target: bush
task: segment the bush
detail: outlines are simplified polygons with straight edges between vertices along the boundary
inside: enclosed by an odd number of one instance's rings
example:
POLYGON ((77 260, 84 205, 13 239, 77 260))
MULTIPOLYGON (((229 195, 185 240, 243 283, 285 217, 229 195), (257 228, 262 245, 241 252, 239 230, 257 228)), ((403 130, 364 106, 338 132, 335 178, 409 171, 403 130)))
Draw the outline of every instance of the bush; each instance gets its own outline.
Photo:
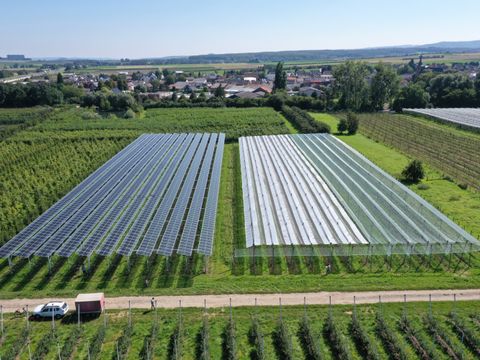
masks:
POLYGON ((252 326, 249 332, 249 338, 250 342, 253 347, 253 349, 250 355, 253 360, 264 360, 266 357, 264 345, 264 336, 257 319, 255 318, 252 322, 252 326))
POLYGON ((80 337, 82 332, 82 328, 77 326, 75 326, 73 330, 68 337, 64 342, 60 352, 60 358, 63 359, 70 359, 76 345, 80 337))
POLYGON ((178 322, 173 334, 172 335, 170 340, 170 344, 169 359, 176 360, 181 359, 182 355, 183 339, 183 331, 184 333, 182 320, 180 319, 178 322))
POLYGON ((466 359, 463 349, 456 345, 451 339, 447 332, 440 325, 438 320, 433 315, 429 313, 425 318, 425 323, 428 331, 434 340, 446 353, 450 358, 461 359, 466 359))
POLYGON ((154 341, 156 338, 158 334, 158 323, 154 322, 150 330, 150 331, 149 335, 144 338, 144 343, 139 355, 140 359, 145 360, 149 360, 153 359, 154 341))
POLYGON ((201 329, 198 337, 197 352, 197 358, 201 360, 208 360, 210 359, 210 355, 209 340, 210 342, 209 326, 207 318, 204 316, 201 329))
POLYGON ((358 318, 354 313, 352 317, 352 321, 351 328, 352 336, 357 346, 359 353, 364 354, 365 359, 370 360, 376 360, 381 358, 378 352, 378 350, 374 342, 372 342, 366 330, 360 322, 358 318))
POLYGON ((307 112, 296 107, 282 106, 282 113, 293 125, 296 129, 303 133, 330 133, 330 129, 329 125, 322 122, 316 120, 309 114, 307 112))
POLYGON ((134 111, 130 109, 128 109, 124 114, 124 118, 128 119, 132 119, 135 118, 136 115, 134 111))
POLYGON ((417 160, 413 160, 406 166, 402 172, 402 175, 406 181, 414 183, 417 183, 426 176, 421 161, 417 160))
POLYGON ((322 360, 323 356, 319 345, 317 340, 311 328, 310 323, 306 315, 300 322, 299 331, 298 335, 299 335, 301 342, 305 355, 305 359, 310 360, 322 360))
POLYGON ((273 334, 273 338, 275 347, 279 358, 281 359, 290 360, 294 360, 291 338, 289 331, 283 320, 280 320, 273 334))
POLYGON ((426 190, 430 189, 430 186, 426 184, 420 184, 416 187, 420 190, 426 190))
POLYGON ((350 112, 347 115, 346 123, 347 127, 347 131, 348 135, 355 135, 358 129, 359 125, 359 120, 357 116, 354 113, 350 112))
POLYGON ((348 130, 347 120, 344 118, 340 118, 339 122, 337 126, 337 131, 341 134, 348 130))
POLYGON ((345 360, 349 360, 353 358, 349 347, 347 341, 342 333, 335 320, 331 312, 329 312, 325 326, 325 330, 327 337, 332 349, 333 354, 336 359, 345 360))
POLYGON ((400 329, 406 334, 409 341, 421 359, 435 359, 439 357, 436 350, 419 330, 414 328, 411 323, 407 316, 404 313, 400 321, 400 329))
POLYGON ((224 331, 222 349, 223 347, 223 359, 230 360, 237 360, 236 339, 236 333, 234 320, 230 319, 224 331))
POLYGON ((381 312, 377 312, 376 317, 376 331, 384 346, 391 359, 398 360, 407 360, 408 358, 406 352, 399 339, 396 335, 392 329, 385 320, 381 312))
POLYGON ((86 111, 82 113, 81 118, 84 120, 92 120, 101 118, 101 116, 95 112, 93 111, 86 111))
POLYGON ((90 359, 96 359, 99 354, 100 354, 101 348, 102 345, 105 337, 106 331, 106 327, 102 325, 103 326, 100 326, 92 341, 88 350, 90 355, 90 359))
POLYGON ((9 349, 6 353, 3 354, 2 359, 5 360, 14 360, 17 358, 25 344, 27 343, 29 335, 29 331, 27 326, 25 326, 22 330, 21 334, 9 349))
POLYGON ((129 347, 130 347, 133 330, 133 328, 130 323, 124 330, 122 334, 117 340, 117 345, 115 350, 116 350, 112 356, 112 360, 118 360, 118 358, 122 359, 126 357, 129 347), (117 356, 117 348, 118 350, 118 357, 117 356))

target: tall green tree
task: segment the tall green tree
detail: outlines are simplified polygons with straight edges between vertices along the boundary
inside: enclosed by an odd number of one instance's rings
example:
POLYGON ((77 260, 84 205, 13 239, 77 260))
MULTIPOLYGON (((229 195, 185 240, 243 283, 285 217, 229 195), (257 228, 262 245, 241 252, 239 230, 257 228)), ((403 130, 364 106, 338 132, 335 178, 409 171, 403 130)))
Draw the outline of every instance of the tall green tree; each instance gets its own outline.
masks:
POLYGON ((284 70, 283 69, 283 62, 278 62, 276 66, 275 73, 275 77, 273 87, 273 91, 284 90, 286 89, 286 74, 284 70))
POLYGON ((367 81, 367 77, 369 74, 369 67, 363 62, 348 61, 334 68, 335 85, 336 89, 340 96, 339 105, 342 108, 354 111, 359 111, 366 108, 368 106, 369 98, 369 90, 367 81))
POLYGON ((214 94, 214 96, 218 98, 224 98, 225 96, 225 89, 220 85, 215 89, 214 94))
POLYGON ((59 85, 63 85, 64 81, 64 79, 62 73, 59 72, 57 75, 57 84, 59 85))
POLYGON ((375 110, 382 110, 385 104, 390 103, 396 94, 398 93, 400 81, 399 77, 393 68, 382 63, 375 66, 375 74, 372 79, 370 89, 370 95, 371 107, 375 110))
POLYGON ((403 88, 402 88, 393 103, 393 109, 396 111, 400 111, 404 108, 425 108, 430 101, 430 97, 429 93, 424 90, 420 85, 416 84, 411 84, 403 88))
POLYGON ((437 107, 470 107, 475 106, 476 101, 475 96, 474 84, 469 78, 461 74, 442 74, 431 79, 428 86, 432 104, 437 107))
POLYGON ((478 73, 476 77, 475 83, 475 90, 476 94, 477 106, 479 106, 480 108, 480 73, 478 73))

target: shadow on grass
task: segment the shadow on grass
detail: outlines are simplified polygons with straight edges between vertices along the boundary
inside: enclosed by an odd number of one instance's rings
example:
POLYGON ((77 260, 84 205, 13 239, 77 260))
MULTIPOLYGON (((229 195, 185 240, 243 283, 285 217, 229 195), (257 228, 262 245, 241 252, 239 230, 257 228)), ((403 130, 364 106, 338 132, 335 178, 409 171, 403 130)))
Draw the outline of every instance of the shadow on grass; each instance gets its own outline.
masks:
POLYGON ((249 258, 250 268, 250 275, 253 275, 258 276, 263 274, 264 258, 260 257, 251 257, 249 258))
POLYGON ((195 275, 195 271, 198 265, 198 257, 195 253, 190 257, 183 257, 182 265, 180 269, 179 277, 177 283, 177 288, 185 288, 193 286, 193 279, 195 275))
POLYGON ((97 254, 94 259, 93 264, 92 262, 89 268, 88 268, 86 273, 82 275, 81 279, 79 283, 76 287, 77 290, 81 290, 86 288, 94 274, 100 265, 104 260, 105 258, 102 256, 98 256, 97 254))
POLYGON ((118 254, 116 254, 113 259, 109 264, 107 268, 103 274, 101 278, 101 280, 97 287, 98 289, 102 289, 106 288, 113 275, 117 269, 120 262, 122 258, 122 256, 118 254))
POLYGON ((127 257, 127 263, 124 267, 116 284, 117 287, 124 288, 129 288, 131 285, 135 277, 136 271, 138 268, 140 264, 140 258, 144 259, 143 258, 143 256, 138 256, 134 254, 130 258, 129 260, 127 257))
POLYGON ((81 265, 84 261, 83 257, 77 256, 76 257, 74 263, 70 266, 68 270, 63 276, 59 283, 56 285, 55 289, 57 290, 64 289, 71 281, 75 275, 79 270, 81 265))
POLYGON ((0 288, 2 288, 7 284, 9 283, 11 279, 17 275, 27 264, 29 260, 25 258, 21 258, 18 262, 14 263, 7 273, 1 278, 0 283, 0 288))
POLYGON ((32 278, 45 266, 47 262, 47 258, 41 257, 39 258, 35 258, 34 260, 30 262, 28 271, 17 284, 14 288, 13 290, 15 291, 19 291, 23 289, 27 284, 31 282, 32 278))
POLYGON ((35 287, 36 290, 40 290, 44 289, 47 284, 51 281, 62 266, 67 262, 67 258, 65 257, 60 257, 55 260, 53 265, 50 270, 41 280, 35 287))
POLYGON ((157 283, 157 287, 163 288, 167 288, 172 287, 176 274, 179 263, 179 257, 176 255, 169 257, 163 257, 163 266, 160 272, 157 283))
POLYGON ((140 289, 144 289, 151 286, 152 282, 152 278, 156 271, 159 264, 159 258, 158 254, 154 253, 153 255, 146 259, 143 263, 142 268, 140 272, 140 275, 137 280, 136 287, 140 289))

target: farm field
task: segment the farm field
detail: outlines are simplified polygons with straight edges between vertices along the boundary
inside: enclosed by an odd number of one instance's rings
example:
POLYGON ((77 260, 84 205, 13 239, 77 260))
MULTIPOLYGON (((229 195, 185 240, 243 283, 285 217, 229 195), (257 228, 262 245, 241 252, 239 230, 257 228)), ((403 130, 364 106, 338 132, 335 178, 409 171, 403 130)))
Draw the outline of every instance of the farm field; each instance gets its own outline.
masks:
POLYGON ((459 130, 430 121, 407 115, 375 114, 362 114, 360 118, 359 132, 370 138, 396 148, 409 156, 419 159, 436 168, 457 181, 460 185, 471 186, 479 190, 480 186, 480 135, 459 130))
POLYGON ((98 132, 99 136, 112 130, 119 131, 128 131, 132 134, 139 135, 146 132, 166 133, 191 132, 225 132, 227 141, 236 139, 240 136, 267 134, 279 134, 290 133, 285 119, 271 108, 251 108, 241 109, 227 108, 213 109, 209 108, 187 109, 151 109, 144 111, 140 119, 120 119, 116 117, 102 117, 90 110, 71 108, 67 108, 63 110, 56 110, 58 114, 31 130, 40 132, 49 131, 102 130, 109 130, 105 132, 98 132))
POLYGON ((15 109, 0 109, 0 140, 5 139, 19 131, 26 128, 37 124, 45 120, 52 113, 52 109, 47 107, 36 107, 38 108, 15 109))
POLYGON ((211 255, 221 167, 223 156, 224 134, 144 134, 117 154, 23 230, 0 248, 0 257, 18 256, 28 258, 34 255, 50 258, 53 254, 68 257, 75 253, 88 257, 95 253, 106 256, 116 252, 129 257, 134 251, 138 254, 149 256, 154 252, 169 256, 174 252, 181 226, 185 217, 185 223, 177 251, 190 257, 194 249, 207 256, 211 255), (167 217, 172 207, 172 215, 167 223, 167 217), (157 240, 161 232, 163 236, 157 246, 157 240), (179 200, 173 205, 178 192, 179 200), (205 201, 205 210, 201 216, 205 201))
MULTIPOLYGON (((208 260, 195 254, 189 262, 182 257, 174 257, 167 267, 165 257, 155 256, 148 261, 140 256, 128 259, 118 256, 106 257, 92 256, 89 274, 82 274, 81 267, 85 258, 74 256, 68 259, 53 257, 49 274, 47 260, 35 257, 31 261, 18 259, 10 269, 6 260, 0 262, 0 298, 14 298, 20 296, 72 296, 81 291, 105 290, 108 296, 142 294, 181 294, 283 292, 330 290, 408 289, 457 288, 480 288, 480 264, 477 255, 447 257, 438 255, 414 257, 394 256, 388 260, 382 256, 367 259, 360 257, 346 258, 336 257, 331 260, 331 272, 326 273, 327 259, 280 256, 275 258, 261 257, 253 261, 243 258, 234 258, 234 250, 245 248, 245 243, 239 148, 238 143, 232 140, 225 145, 213 254, 208 260)), ((80 114, 74 119, 62 120, 60 115, 41 124, 43 131, 35 127, 24 130, 2 143, 1 147, 12 146, 7 159, 15 159, 16 147, 23 149, 19 161, 5 161, 16 165, 8 173, 22 173, 42 152, 35 151, 37 144, 49 149, 43 168, 52 162, 59 173, 56 182, 65 185, 61 193, 52 194, 51 198, 42 200, 45 209, 118 151, 132 141, 141 130, 135 129, 114 130, 114 119, 105 119, 105 130, 74 130, 74 121, 83 121, 80 114), (68 145, 73 147, 77 144, 90 144, 88 155, 79 149, 79 153, 72 153, 64 158, 56 153, 68 145), (95 164, 82 165, 83 174, 75 173, 79 154, 85 155, 85 159, 95 159, 95 164), (70 182, 68 186, 61 181, 62 177, 70 182), (54 157, 56 162, 46 161, 54 157), (53 126, 57 121, 59 130, 53 126)), ((479 204, 465 195, 473 193, 459 189, 454 183, 444 181, 453 188, 437 188, 432 185, 430 190, 415 190, 424 196, 431 193, 431 202, 439 208, 436 191, 446 197, 450 190, 455 194, 460 191, 460 200, 448 203, 448 198, 439 205, 450 204, 447 214, 473 233, 479 226, 473 205, 479 204), (458 203, 469 205, 472 201, 472 208, 459 208, 458 203)), ((359 135, 351 137, 345 137, 345 141, 363 141, 369 157, 390 172, 401 171, 407 158, 395 151, 359 135), (385 164, 381 162, 381 154, 385 154, 385 164), (391 158, 402 160, 390 163, 391 158)), ((18 188, 16 194, 35 194, 37 179, 32 174, 23 177, 23 183, 13 182, 18 188)), ((7 217, 16 221, 20 230, 37 215, 14 216, 7 217)), ((287 128, 276 121, 284 119, 272 110, 267 110, 277 130, 288 132, 287 128)), ((45 183, 53 185, 51 171, 45 171, 45 183)), ((185 119, 189 113, 210 115, 194 109, 184 112, 185 119)), ((233 131, 227 118, 225 131, 233 131)), ((136 126, 141 128, 143 119, 136 119, 136 126)), ((40 209, 34 207, 31 214, 38 214, 40 209)), ((228 109, 230 114, 238 114, 235 109, 228 109)), ((248 132, 254 132, 255 126, 248 127, 248 132)), ((255 115, 255 108, 245 113, 255 115)), ((15 206, 9 210, 15 215, 15 206)), ((31 205, 40 204, 32 199, 31 205)), ((158 108, 159 118, 163 110, 158 108)), ((70 111, 64 116, 72 117, 70 111)), ((265 130, 259 129, 258 136, 265 130)))
POLYGON ((401 304, 397 303, 349 306, 291 306, 279 307, 233 308, 231 314, 229 308, 207 309, 206 315, 203 309, 186 308, 173 310, 146 311, 133 309, 130 316, 128 310, 107 312, 107 316, 86 321, 78 328, 75 313, 56 323, 54 332, 50 321, 31 321, 29 331, 25 330, 26 320, 22 318, 5 317, 5 335, 0 352, 1 359, 28 359, 29 348, 35 358, 56 359, 59 351, 63 357, 101 359, 116 358, 118 350, 125 359, 174 359, 176 352, 183 359, 199 359, 202 353, 208 353, 207 359, 229 358, 229 349, 233 350, 234 358, 243 359, 259 358, 254 354, 262 354, 261 359, 288 359, 311 358, 313 353, 323 359, 363 359, 366 353, 376 359, 398 358, 419 359, 426 353, 430 358, 443 359, 454 357, 468 360, 478 358, 480 327, 477 309, 480 305, 477 301, 451 303, 413 303, 401 304))

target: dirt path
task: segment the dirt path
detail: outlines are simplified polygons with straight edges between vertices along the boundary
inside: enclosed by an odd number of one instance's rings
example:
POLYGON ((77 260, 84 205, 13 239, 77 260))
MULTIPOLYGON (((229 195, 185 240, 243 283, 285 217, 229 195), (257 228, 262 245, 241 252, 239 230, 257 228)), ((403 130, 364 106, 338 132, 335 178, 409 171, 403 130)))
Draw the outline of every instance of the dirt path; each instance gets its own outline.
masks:
MULTIPOLYGON (((307 304, 328 304, 331 296, 332 304, 353 304, 355 298, 356 304, 364 304, 377 303, 381 295, 381 302, 404 302, 404 294, 408 302, 420 301, 429 301, 430 294, 432 301, 453 301, 455 293, 457 300, 480 300, 480 289, 472 289, 470 290, 428 290, 404 291, 336 292, 296 293, 284 294, 237 294, 215 295, 171 296, 155 296, 158 306, 162 308, 174 308, 178 306, 181 299, 183 307, 203 307, 205 299, 208 308, 228 306, 231 298, 232 306, 254 306, 256 298, 258 306, 277 306, 281 297, 282 305, 302 305, 305 297, 307 304)), ((107 309, 123 309, 128 308, 129 300, 132 308, 149 308, 151 296, 134 296, 130 297, 107 297, 106 304, 107 309)), ((35 306, 53 300, 60 300, 67 301, 72 310, 74 306, 74 298, 66 299, 44 298, 42 299, 22 299, 0 300, 4 312, 12 312, 26 305, 31 309, 35 306)))

